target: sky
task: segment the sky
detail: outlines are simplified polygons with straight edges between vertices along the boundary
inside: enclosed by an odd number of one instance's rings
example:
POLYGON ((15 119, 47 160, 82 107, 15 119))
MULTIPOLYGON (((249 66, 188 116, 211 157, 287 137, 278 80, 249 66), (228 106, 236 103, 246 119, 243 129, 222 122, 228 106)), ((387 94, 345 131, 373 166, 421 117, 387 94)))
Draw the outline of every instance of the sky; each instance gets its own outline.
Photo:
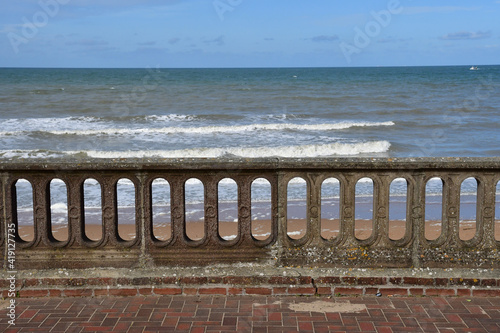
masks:
POLYGON ((327 67, 477 65, 500 64, 500 0, 356 0, 350 1, 328 0, 37 0, 2 0, 0 15, 0 67, 26 67, 141 68, 150 67, 173 68, 250 67, 327 67))

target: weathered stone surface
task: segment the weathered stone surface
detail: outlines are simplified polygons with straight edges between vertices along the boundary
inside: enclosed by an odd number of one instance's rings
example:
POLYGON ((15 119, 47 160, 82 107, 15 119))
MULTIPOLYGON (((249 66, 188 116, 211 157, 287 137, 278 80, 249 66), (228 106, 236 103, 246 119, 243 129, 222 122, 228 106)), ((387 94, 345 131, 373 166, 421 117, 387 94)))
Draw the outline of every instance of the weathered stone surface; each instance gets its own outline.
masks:
MULTIPOLYGON (((9 257, 7 243, 9 226, 18 224, 15 197, 15 184, 18 179, 27 179, 33 186, 33 198, 35 239, 26 243, 16 234, 16 269, 69 268, 75 269, 98 267, 135 268, 251 263, 278 266, 385 268, 431 267, 436 268, 500 268, 500 242, 494 238, 495 190, 500 177, 500 158, 336 158, 292 159, 275 158, 251 159, 226 158, 222 159, 106 159, 80 160, 78 164, 56 159, 15 161, 0 160, 0 219, 0 246, 5 258, 9 257), (239 233, 234 240, 225 240, 217 235, 217 183, 224 178, 233 178, 239 186, 239 233), (252 181, 263 176, 271 183, 272 233, 266 241, 256 240, 251 236, 250 191, 252 181), (197 178, 203 182, 205 190, 206 233, 203 239, 194 241, 185 236, 184 185, 189 178, 197 178), (335 239, 328 240, 321 237, 318 226, 321 214, 321 184, 328 177, 338 178, 341 188, 341 232, 335 239), (287 234, 287 184, 293 177, 302 177, 308 184, 307 209, 308 232, 302 239, 292 239, 287 234), (152 233, 151 183, 159 177, 170 182, 172 209, 172 237, 166 241, 158 241, 152 233), (368 239, 361 240, 356 238, 353 231, 354 220, 353 211, 356 181, 364 176, 374 180, 374 231, 368 239), (102 189, 103 238, 97 242, 85 237, 83 214, 82 189, 84 181, 89 178, 97 180, 102 189), (390 240, 387 233, 390 183, 396 178, 406 178, 408 186, 407 233, 403 239, 390 240), (466 241, 460 239, 457 229, 461 182, 470 177, 476 178, 480 184, 478 191, 477 232, 474 238, 466 241), (136 239, 124 241, 118 236, 116 183, 123 178, 129 179, 136 185, 136 239), (425 184, 432 177, 440 177, 444 180, 443 199, 443 232, 437 240, 427 240, 424 235, 425 184), (50 231, 50 199, 48 185, 53 178, 63 179, 68 189, 69 238, 65 241, 56 241, 50 231)), ((0 267, 7 269, 4 260, 0 267)))

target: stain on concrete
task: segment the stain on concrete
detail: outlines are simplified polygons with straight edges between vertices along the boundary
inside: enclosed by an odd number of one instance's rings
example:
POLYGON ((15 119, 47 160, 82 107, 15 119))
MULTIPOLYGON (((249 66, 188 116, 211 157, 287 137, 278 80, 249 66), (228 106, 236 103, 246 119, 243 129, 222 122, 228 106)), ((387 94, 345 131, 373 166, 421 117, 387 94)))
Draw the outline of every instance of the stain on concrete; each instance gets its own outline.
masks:
POLYGON ((289 307, 292 310, 298 312, 308 312, 331 313, 356 313, 361 312, 367 309, 366 304, 352 304, 348 302, 335 303, 322 301, 318 301, 310 303, 300 303, 290 304, 289 307))

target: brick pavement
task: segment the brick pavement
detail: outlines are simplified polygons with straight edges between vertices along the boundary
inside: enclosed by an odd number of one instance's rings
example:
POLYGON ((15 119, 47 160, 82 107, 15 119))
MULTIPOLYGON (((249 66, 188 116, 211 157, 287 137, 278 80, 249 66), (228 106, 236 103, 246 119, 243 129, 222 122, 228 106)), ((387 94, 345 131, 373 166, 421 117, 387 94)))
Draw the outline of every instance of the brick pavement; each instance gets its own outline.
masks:
POLYGON ((332 297, 226 296, 158 296, 136 297, 60 298, 16 298, 16 326, 9 326, 6 307, 8 300, 3 300, 0 312, 0 331, 7 332, 159 332, 284 332, 375 332, 383 333, 396 332, 500 332, 500 298, 434 297, 332 297))

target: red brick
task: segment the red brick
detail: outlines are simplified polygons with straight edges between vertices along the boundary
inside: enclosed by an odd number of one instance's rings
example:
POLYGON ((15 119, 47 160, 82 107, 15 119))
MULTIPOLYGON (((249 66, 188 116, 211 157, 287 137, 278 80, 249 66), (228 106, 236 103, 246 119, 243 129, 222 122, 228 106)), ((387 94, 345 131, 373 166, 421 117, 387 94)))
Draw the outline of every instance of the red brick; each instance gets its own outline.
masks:
POLYGON ((39 279, 34 278, 30 278, 28 279, 24 279, 24 287, 35 287, 40 285, 41 284, 39 279))
POLYGON ((357 277, 351 276, 344 276, 346 277, 342 277, 342 282, 346 284, 353 285, 357 284, 357 277))
POLYGON ((367 287, 369 288, 364 288, 364 294, 367 295, 376 295, 378 293, 379 289, 380 288, 372 287, 367 287))
POLYGON ((269 313, 268 318, 269 321, 280 321, 281 323, 282 319, 282 314, 277 312, 273 312, 275 313, 269 313))
POLYGON ((101 296, 108 296, 108 289, 94 289, 94 296, 98 297, 101 296))
POLYGON ((475 297, 500 297, 500 289, 476 289, 472 290, 472 295, 475 297))
POLYGON ((386 278, 382 277, 361 277, 357 279, 358 286, 359 285, 368 285, 372 286, 377 285, 383 285, 387 284, 386 278))
POLYGON ((315 295, 316 291, 317 290, 313 287, 292 287, 288 288, 288 294, 291 295, 315 295))
POLYGON ((202 295, 227 295, 227 289, 225 288, 199 288, 199 294, 202 295))
POLYGON ((182 291, 184 295, 198 295, 198 290, 200 289, 196 288, 183 288, 182 291))
POLYGON ((222 283, 226 284, 239 285, 251 285, 266 284, 269 282, 269 278, 262 276, 257 277, 241 276, 227 276, 222 279, 222 283))
POLYGON ((148 296, 153 294, 153 288, 149 287, 145 288, 138 288, 138 291, 140 295, 148 295, 148 296))
POLYGON ((410 277, 404 277, 404 284, 416 285, 421 286, 434 286, 435 282, 436 281, 432 278, 428 278, 410 277))
POLYGON ((316 279, 315 280, 316 284, 341 284, 341 280, 340 277, 320 277, 316 279))
POLYGON ((176 277, 163 277, 162 280, 162 284, 175 284, 180 280, 176 277))
POLYGON ((45 286, 65 286, 69 285, 69 278, 41 278, 43 279, 39 279, 39 284, 45 286))
POLYGON ((313 331, 313 327, 311 322, 300 322, 298 325, 299 331, 303 332, 312 331, 313 331))
POLYGON ((333 294, 338 295, 336 294, 345 295, 362 295, 364 290, 363 288, 353 288, 341 287, 337 287, 335 288, 334 289, 333 294))
POLYGON ((196 328, 192 328, 190 331, 190 333, 203 333, 205 332, 205 328, 203 327, 194 327, 196 328))
POLYGON ((156 295, 178 295, 182 294, 182 289, 180 288, 156 288, 155 287, 154 292, 156 295))
POLYGON ((456 293, 454 289, 444 289, 428 288, 430 289, 426 289, 426 296, 455 296, 456 293))
POLYGON ((449 284, 449 279, 445 278, 435 278, 435 285, 438 286, 448 286, 449 284))
POLYGON ((228 294, 231 295, 242 295, 243 293, 243 288, 228 288, 228 294))
POLYGON ((375 327, 374 327, 373 323, 369 322, 359 322, 359 326, 362 332, 364 332, 375 331, 375 327))
POLYGON ((0 279, 0 289, 4 289, 9 287, 10 285, 10 281, 6 279, 0 279))
POLYGON ((52 297, 61 297, 62 295, 62 290, 58 289, 48 289, 49 293, 49 296, 52 297))
POLYGON ((209 277, 208 279, 208 283, 213 284, 222 284, 223 282, 223 278, 221 277, 209 277))
POLYGON ((287 288, 285 287, 274 287, 273 290, 273 295, 287 295, 287 288))
POLYGON ((49 293, 47 289, 39 290, 27 289, 29 290, 21 290, 17 293, 19 293, 19 297, 27 297, 25 298, 32 297, 46 297, 50 294, 49 293))
POLYGON ((246 288, 246 293, 252 295, 271 295, 272 293, 272 289, 270 288, 246 288))
POLYGON ((391 277, 393 278, 389 278, 389 282, 394 285, 398 285, 403 284, 403 279, 399 277, 391 277))
POLYGON ((92 296, 93 292, 93 290, 91 289, 65 289, 63 292, 65 296, 70 297, 88 297, 92 296))
POLYGON ((97 278, 88 278, 87 281, 87 285, 98 286, 113 286, 117 284, 117 282, 116 278, 109 278, 103 277, 99 277, 97 278))
POLYGON ((207 277, 184 277, 180 278, 180 284, 197 285, 203 285, 207 284, 208 280, 207 277))
POLYGON ((471 295, 471 289, 457 289, 457 296, 464 297, 470 297, 471 295))
POLYGON ((493 287, 497 285, 497 283, 496 279, 482 279, 480 283, 481 286, 486 287, 488 286, 493 287))
POLYGON ((332 293, 332 288, 330 287, 318 287, 317 290, 317 294, 320 295, 331 295, 332 293))
POLYGON ((409 288, 409 292, 411 296, 424 296, 424 292, 425 293, 423 288, 409 288))
POLYGON ((137 289, 135 288, 120 288, 118 289, 113 288, 109 289, 109 295, 112 296, 136 296, 137 294, 137 289))
POLYGON ((379 288, 379 292, 384 296, 408 296, 408 288, 379 288))

